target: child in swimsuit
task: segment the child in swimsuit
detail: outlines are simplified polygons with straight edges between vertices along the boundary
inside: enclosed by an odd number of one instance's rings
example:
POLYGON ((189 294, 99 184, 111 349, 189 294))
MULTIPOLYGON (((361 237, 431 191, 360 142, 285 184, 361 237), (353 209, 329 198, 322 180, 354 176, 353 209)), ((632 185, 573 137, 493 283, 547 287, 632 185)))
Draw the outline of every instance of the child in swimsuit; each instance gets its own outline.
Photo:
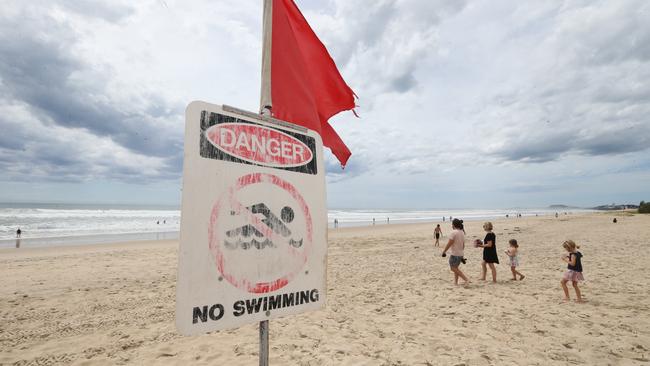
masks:
POLYGON ((513 276, 512 280, 517 280, 517 275, 520 276, 519 280, 522 280, 526 277, 516 269, 519 265, 518 248, 518 244, 516 239, 509 239, 509 248, 503 252, 509 257, 511 270, 513 276))

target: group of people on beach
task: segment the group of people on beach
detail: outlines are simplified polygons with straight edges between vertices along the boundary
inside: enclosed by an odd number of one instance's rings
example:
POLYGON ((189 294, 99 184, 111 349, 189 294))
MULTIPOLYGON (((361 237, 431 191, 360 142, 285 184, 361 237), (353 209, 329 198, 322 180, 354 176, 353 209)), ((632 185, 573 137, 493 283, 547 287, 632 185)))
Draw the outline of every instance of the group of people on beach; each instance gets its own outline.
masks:
MULTIPOLYGON (((457 218, 452 220, 452 231, 449 235, 447 243, 442 251, 442 257, 446 257, 448 250, 450 254, 448 262, 454 277, 454 284, 458 285, 459 279, 463 280, 465 285, 471 283, 459 266, 467 262, 464 256, 465 240, 465 233, 463 221, 457 218)), ((561 245, 568 254, 562 257, 563 261, 567 263, 567 269, 560 282, 564 292, 564 300, 569 302, 570 296, 567 284, 571 282, 576 294, 576 302, 583 302, 579 282, 584 281, 581 259, 583 255, 578 251, 579 247, 573 240, 567 240, 561 245)), ((483 259, 481 263, 481 273, 480 280, 486 280, 488 267, 490 270, 493 284, 497 282, 497 274, 495 264, 499 264, 496 245, 496 235, 493 231, 493 223, 485 222, 482 227, 486 233, 484 240, 476 239, 473 247, 483 248, 483 259)), ((513 280, 522 280, 526 277, 518 270, 519 264, 519 244, 515 238, 509 240, 509 248, 503 252, 508 256, 513 280)), ((434 246, 439 247, 439 241, 442 235, 441 224, 437 224, 434 230, 434 246)))

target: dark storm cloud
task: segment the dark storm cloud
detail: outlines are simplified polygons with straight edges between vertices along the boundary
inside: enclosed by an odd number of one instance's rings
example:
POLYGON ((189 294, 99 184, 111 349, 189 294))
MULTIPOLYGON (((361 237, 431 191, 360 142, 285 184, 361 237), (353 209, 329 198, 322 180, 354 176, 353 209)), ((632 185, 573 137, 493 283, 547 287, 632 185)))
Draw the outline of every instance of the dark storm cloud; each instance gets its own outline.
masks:
MULTIPOLYGON (((61 1, 54 4, 46 3, 18 6, 0 17, 0 105, 22 105, 21 114, 27 119, 37 121, 43 125, 63 127, 70 130, 80 129, 92 135, 112 141, 127 150, 140 155, 172 160, 167 165, 168 172, 159 172, 164 175, 178 176, 180 172, 176 157, 182 156, 182 139, 180 130, 170 131, 160 127, 160 119, 182 121, 182 106, 171 105, 158 95, 134 95, 132 104, 114 102, 108 90, 108 83, 112 72, 110 68, 98 70, 74 54, 73 47, 78 40, 77 31, 64 22, 56 20, 48 12, 55 8, 111 22, 119 21, 131 14, 131 8, 88 1, 61 1)), ((27 142, 31 141, 47 149, 47 154, 36 160, 42 166, 42 174, 56 175, 58 179, 75 179, 96 173, 90 170, 99 163, 88 164, 85 160, 84 152, 77 149, 66 149, 66 143, 48 134, 47 129, 39 131, 27 129, 9 119, 16 117, 6 113, 0 115, 0 123, 4 129, 0 143, 0 147, 9 150, 24 150, 27 142)), ((111 177, 113 168, 116 176, 138 174, 132 168, 127 172, 120 171, 119 162, 113 161, 114 166, 107 166, 103 175, 111 177)), ((32 155, 17 154, 27 159, 34 160, 32 155)), ((134 92, 125 89, 126 96, 134 92)))
POLYGON ((647 122, 645 125, 637 125, 610 131, 604 131, 596 135, 585 138, 579 141, 576 148, 586 155, 609 155, 626 153, 640 151, 650 148, 650 129, 647 122))
POLYGON ((503 147, 493 153, 502 159, 509 161, 517 161, 535 163, 541 163, 556 160, 564 153, 571 149, 573 136, 552 135, 550 136, 541 136, 525 137, 517 139, 509 139, 503 147))
POLYGON ((571 153, 589 156, 614 155, 642 151, 650 148, 650 124, 634 124, 600 130, 596 127, 579 130, 569 130, 550 132, 544 132, 545 127, 540 127, 543 132, 532 135, 528 135, 504 139, 508 142, 492 153, 505 161, 517 161, 531 163, 542 163, 557 160, 565 154, 571 153))
MULTIPOLYGON (((106 92, 106 75, 99 74, 71 56, 67 45, 75 40, 74 34, 71 30, 52 21, 34 22, 26 22, 13 19, 0 25, 0 75, 8 95, 40 110, 58 125, 69 127, 84 128, 99 136, 109 136, 128 149, 142 153, 163 156, 178 152, 173 145, 180 136, 169 136, 169 132, 156 128, 153 122, 156 116, 140 113, 131 106, 117 105, 102 97, 106 92), (44 40, 34 29, 48 30, 51 35, 48 40, 44 40), (76 80, 76 75, 85 75, 84 80, 76 80)), ((158 113, 165 108, 154 105, 153 111, 158 113)))

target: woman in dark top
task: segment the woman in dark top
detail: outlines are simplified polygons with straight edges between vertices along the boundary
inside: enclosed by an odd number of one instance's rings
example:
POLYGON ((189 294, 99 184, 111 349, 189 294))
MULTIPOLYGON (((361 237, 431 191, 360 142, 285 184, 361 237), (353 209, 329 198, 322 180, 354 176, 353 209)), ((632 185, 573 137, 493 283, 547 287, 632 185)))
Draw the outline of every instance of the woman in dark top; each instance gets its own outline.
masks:
POLYGON ((482 270, 480 279, 485 281, 487 272, 487 267, 489 266, 491 271, 492 277, 492 281, 496 284, 496 270, 495 263, 498 264, 499 263, 496 246, 496 235, 492 232, 493 226, 491 222, 485 222, 483 226, 484 229, 487 233, 484 239, 483 244, 477 246, 483 248, 483 253, 482 270))

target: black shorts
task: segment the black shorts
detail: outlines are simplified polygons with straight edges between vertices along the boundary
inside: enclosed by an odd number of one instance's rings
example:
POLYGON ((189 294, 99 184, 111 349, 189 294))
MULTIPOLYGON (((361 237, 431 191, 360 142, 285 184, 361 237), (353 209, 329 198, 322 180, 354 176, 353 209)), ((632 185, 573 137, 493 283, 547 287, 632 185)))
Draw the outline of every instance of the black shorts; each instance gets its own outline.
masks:
POLYGON ((440 235, 439 233, 435 233, 435 238, 438 239, 439 239, 440 235))

